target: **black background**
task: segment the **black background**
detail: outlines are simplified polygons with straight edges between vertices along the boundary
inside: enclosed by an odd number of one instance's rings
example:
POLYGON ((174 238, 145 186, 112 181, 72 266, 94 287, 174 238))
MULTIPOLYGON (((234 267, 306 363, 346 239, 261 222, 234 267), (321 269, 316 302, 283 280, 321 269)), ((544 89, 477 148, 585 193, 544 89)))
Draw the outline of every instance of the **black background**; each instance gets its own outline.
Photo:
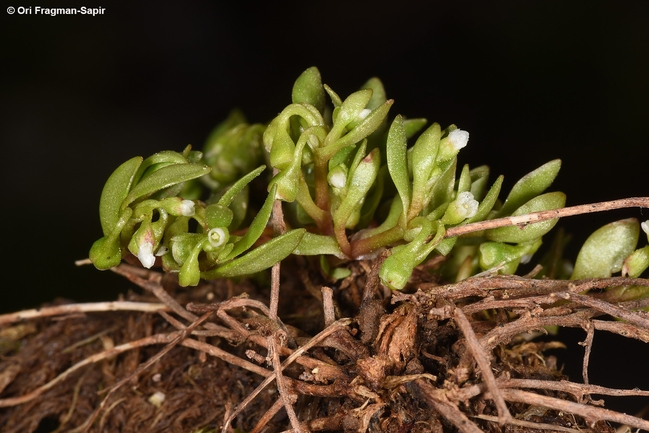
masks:
MULTIPOLYGON (((381 77, 390 98, 397 100, 391 112, 459 126, 471 133, 470 145, 460 153, 460 163, 491 166, 493 175, 504 174, 506 192, 519 177, 551 159, 561 158, 564 166, 553 188, 568 193, 568 205, 649 194, 647 178, 649 157, 649 1, 632 1, 410 1, 390 2, 212 2, 101 4, 106 12, 97 16, 8 15, 6 6, 48 7, 100 6, 70 1, 8 4, 0 10, 2 45, 0 120, 2 203, 1 213, 3 281, 0 296, 0 312, 32 307, 60 296, 80 301, 111 300, 129 285, 109 272, 100 272, 91 267, 75 268, 74 260, 86 257, 90 244, 101 235, 97 213, 98 199, 103 183, 117 165, 135 155, 145 156, 163 149, 181 150, 190 143, 199 149, 210 130, 234 107, 241 107, 252 122, 267 122, 289 102, 292 83, 307 66, 319 66, 324 81, 345 97, 373 75, 381 77)), ((643 386, 649 378, 626 373, 635 365, 643 373, 649 351, 644 344, 627 344, 599 332, 595 337, 591 380, 604 385, 643 386), (598 353, 612 355, 606 365, 596 357, 598 353)), ((559 223, 574 235, 571 257, 592 230, 612 220, 629 217, 649 220, 649 212, 635 209, 594 216, 573 217, 559 223)), ((580 370, 580 359, 567 360, 572 369, 580 370)), ((573 339, 584 339, 580 330, 573 339)))

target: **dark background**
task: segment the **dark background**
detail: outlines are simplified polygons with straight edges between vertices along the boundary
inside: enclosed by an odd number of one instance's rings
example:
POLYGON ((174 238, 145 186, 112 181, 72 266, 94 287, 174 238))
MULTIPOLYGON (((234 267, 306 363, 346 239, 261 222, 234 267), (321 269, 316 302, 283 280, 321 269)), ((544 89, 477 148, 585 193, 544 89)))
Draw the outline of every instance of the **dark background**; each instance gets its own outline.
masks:
MULTIPOLYGON (((471 133, 470 145, 460 153, 460 163, 491 165, 493 176, 505 174, 505 192, 524 174, 553 158, 563 159, 563 169, 553 188, 567 193, 569 205, 649 194, 646 165, 649 160, 649 1, 623 1, 411 1, 385 3, 339 2, 188 2, 176 5, 159 2, 134 2, 130 5, 101 4, 107 10, 100 16, 8 15, 5 7, 36 6, 9 2, 0 10, 2 45, 0 119, 2 202, 1 214, 3 281, 0 297, 0 312, 36 306, 59 296, 81 301, 110 300, 129 286, 120 277, 88 267, 76 268, 73 260, 85 258, 91 243, 101 235, 96 207, 104 180, 122 162, 135 155, 145 156, 163 149, 182 150, 189 142, 200 149, 209 131, 234 107, 241 107, 252 122, 267 122, 289 102, 292 83, 307 66, 319 66, 324 81, 345 97, 374 74, 383 80, 389 96, 397 100, 391 112, 459 126, 471 133)), ((627 375, 631 363, 646 372, 647 347, 597 333, 590 380, 598 384, 648 387, 649 378, 627 375), (598 354, 614 354, 610 361, 597 360, 598 354)), ((591 231, 608 222, 625 217, 649 218, 649 212, 635 209, 594 216, 573 217, 559 223, 574 235, 571 257, 591 231)), ((62 0, 42 7, 100 6, 62 0)), ((573 372, 582 368, 580 357, 566 361, 573 372)), ((575 331, 575 341, 585 338, 582 331, 575 331)))

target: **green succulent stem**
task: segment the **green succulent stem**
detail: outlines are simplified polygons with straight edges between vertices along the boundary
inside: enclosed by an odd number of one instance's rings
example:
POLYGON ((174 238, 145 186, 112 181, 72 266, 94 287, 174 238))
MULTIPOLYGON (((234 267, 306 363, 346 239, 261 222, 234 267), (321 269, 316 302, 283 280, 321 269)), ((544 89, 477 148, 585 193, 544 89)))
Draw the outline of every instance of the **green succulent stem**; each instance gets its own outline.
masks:
POLYGON ((306 182, 303 176, 300 176, 300 182, 296 199, 296 201, 313 220, 316 224, 321 233, 329 235, 333 233, 333 228, 331 222, 331 217, 329 213, 321 208, 314 202, 306 182))
POLYGON ((350 256, 356 259, 369 256, 383 248, 398 242, 403 239, 404 231, 400 226, 396 226, 383 232, 369 237, 352 241, 351 246, 351 252, 350 256))

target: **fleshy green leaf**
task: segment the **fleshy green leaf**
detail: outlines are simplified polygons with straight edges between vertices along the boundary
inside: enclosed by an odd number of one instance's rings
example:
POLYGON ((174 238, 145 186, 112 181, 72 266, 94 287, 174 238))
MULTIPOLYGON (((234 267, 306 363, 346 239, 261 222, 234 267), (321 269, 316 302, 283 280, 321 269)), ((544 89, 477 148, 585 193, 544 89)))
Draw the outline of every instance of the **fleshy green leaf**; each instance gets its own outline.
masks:
POLYGON ((343 279, 351 275, 351 271, 347 268, 334 268, 332 269, 325 256, 321 254, 320 259, 320 264, 321 268, 325 275, 332 279, 336 281, 343 279))
POLYGON ((184 232, 176 235, 171 238, 170 243, 171 254, 176 262, 180 264, 184 263, 188 258, 196 247, 198 245, 207 240, 207 238, 204 234, 190 233, 184 232))
POLYGON ((383 104, 387 99, 385 89, 380 79, 376 77, 372 77, 360 89, 372 89, 372 96, 368 103, 367 102, 366 108, 373 110, 383 104))
POLYGON ((213 203, 215 204, 208 205, 205 210, 205 216, 206 222, 209 228, 222 227, 228 227, 231 223, 234 217, 233 211, 227 207, 223 205, 218 203, 213 203))
POLYGON ((122 204, 129 192, 135 175, 144 158, 138 156, 131 159, 120 165, 109 177, 104 186, 101 194, 99 210, 100 220, 104 236, 109 236, 113 230, 119 219, 122 204))
POLYGON ((429 181, 434 169, 438 152, 441 135, 441 129, 438 123, 433 123, 430 127, 425 130, 417 140, 412 149, 412 172, 413 176, 412 187, 412 198, 414 210, 409 213, 409 217, 414 217, 426 204, 428 198, 430 186, 429 181))
POLYGON ((173 151, 161 151, 146 158, 139 167, 137 172, 134 177, 133 184, 136 185, 140 182, 142 178, 149 175, 167 165, 180 164, 186 164, 187 162, 186 158, 180 153, 173 151))
POLYGON ((319 70, 315 67, 311 67, 304 71, 298 78, 294 84, 292 92, 292 97, 293 103, 300 103, 309 104, 315 106, 321 114, 324 112, 325 104, 325 92, 322 85, 321 76, 319 70))
POLYGON ((245 255, 235 259, 225 264, 214 270, 203 273, 203 277, 207 279, 220 278, 226 278, 252 274, 271 267, 285 258, 293 252, 303 237, 306 231, 305 229, 295 229, 277 237, 251 251, 245 255))
POLYGON ((623 264, 622 271, 623 276, 628 276, 632 278, 636 278, 640 276, 649 266, 649 245, 642 248, 638 249, 631 254, 625 259, 623 264))
POLYGON ((249 201, 249 195, 250 189, 247 185, 236 195, 228 207, 233 213, 233 220, 228 227, 230 231, 234 231, 238 229, 246 220, 246 216, 248 211, 249 201))
POLYGON ((347 194, 333 216, 334 224, 335 227, 345 227, 352 213, 361 206, 367 193, 374 182, 378 173, 380 165, 380 155, 378 147, 360 161, 360 162, 348 183, 348 190, 347 194))
POLYGON ((374 215, 380 203, 383 198, 385 185, 385 179, 388 177, 387 166, 383 165, 379 170, 376 180, 367 195, 362 206, 360 218, 357 227, 366 227, 370 224, 374 217, 374 215))
POLYGON ((310 132, 308 128, 300 137, 294 149, 294 154, 289 165, 283 168, 272 180, 269 185, 269 190, 275 186, 276 193, 273 197, 289 203, 294 201, 297 197, 299 189, 301 172, 302 154, 310 132))
POLYGON ((337 108, 341 106, 343 102, 339 95, 332 89, 329 86, 325 84, 323 86, 325 90, 329 96, 332 101, 334 108, 337 108))
POLYGON ((293 254, 300 255, 322 255, 324 254, 333 255, 340 258, 344 258, 344 255, 340 249, 339 245, 333 237, 315 234, 306 232, 301 241, 293 252, 293 254))
POLYGON ((412 119, 404 119, 404 126, 406 137, 409 138, 413 137, 416 134, 427 124, 427 119, 423 118, 416 118, 412 119))
POLYGON ((448 238, 441 240, 437 246, 435 248, 438 252, 444 256, 447 256, 451 251, 455 245, 457 241, 457 237, 451 237, 453 238, 448 238))
POLYGON ((122 252, 120 244, 120 235, 122 230, 133 213, 132 209, 126 208, 120 215, 113 227, 112 232, 108 235, 94 242, 90 250, 89 257, 97 269, 103 270, 111 268, 118 265, 121 261, 122 256, 122 252))
POLYGON ((334 120, 334 128, 339 125, 341 126, 345 126, 354 121, 356 117, 367 105, 371 98, 373 93, 371 89, 363 89, 353 93, 344 100, 334 120))
POLYGON ((581 249, 576 260, 574 269, 571 279, 598 278, 610 277, 612 273, 621 271, 624 259, 634 251, 639 237, 639 224, 635 217, 610 223, 597 230, 588 237, 581 249))
POLYGON ((204 147, 204 152, 206 155, 211 152, 213 148, 216 144, 218 139, 226 132, 230 130, 240 124, 247 122, 245 116, 240 110, 236 109, 229 113, 227 118, 213 129, 206 140, 204 147))
POLYGON ((475 222, 482 221, 486 218, 496 202, 501 188, 504 177, 501 174, 496 180, 480 204, 477 213, 472 217, 465 221, 463 224, 467 224, 475 222))
MULTIPOLYGON (((559 219, 549 220, 527 225, 523 227, 515 226, 502 227, 486 231, 486 237, 490 240, 498 242, 505 242, 514 243, 527 242, 539 238, 552 229, 559 219)), ((515 211, 511 216, 517 216, 542 211, 563 208, 565 204, 566 198, 565 194, 561 192, 551 192, 539 196, 532 199, 515 211)))
POLYGON ((414 268, 423 262, 426 258, 442 240, 445 232, 444 226, 438 222, 434 224, 422 217, 413 220, 413 223, 420 226, 420 231, 410 243, 396 247, 392 249, 392 255, 385 260, 379 272, 379 276, 384 284, 393 290, 400 290, 404 288, 408 281, 414 268), (427 238, 434 232, 436 232, 435 236, 431 241, 426 243, 427 238))
POLYGON ((247 186, 250 182, 258 176, 265 170, 266 166, 262 165, 241 178, 219 199, 218 203, 224 206, 229 206, 242 189, 247 186))
POLYGON ((395 101, 389 100, 374 110, 349 132, 332 144, 317 150, 319 157, 327 161, 341 149, 345 147, 359 142, 370 135, 379 127, 386 117, 390 108, 395 101))
POLYGON ((253 220, 245 234, 240 240, 236 242, 231 252, 228 254, 227 259, 234 258, 250 248, 259 238, 263 232, 267 224, 271 214, 276 190, 276 187, 272 187, 262 207, 253 220))
POLYGON ((489 167, 485 165, 474 168, 470 170, 472 184, 470 190, 474 196, 476 200, 482 200, 484 196, 488 183, 489 171, 490 173, 489 167))
POLYGON ((251 125, 242 123, 225 132, 213 142, 205 154, 204 162, 212 168, 209 178, 214 181, 216 187, 233 183, 244 174, 250 171, 263 162, 263 155, 261 142, 265 127, 259 124, 251 125))
POLYGON ((549 162, 536 169, 524 176, 514 185, 503 206, 498 212, 498 216, 510 215, 515 210, 533 198, 540 194, 548 188, 557 176, 561 166, 561 160, 557 159, 549 162))
POLYGON ((113 238, 105 236, 95 241, 91 247, 89 254, 89 258, 95 267, 100 270, 107 270, 120 264, 122 255, 121 249, 118 238, 113 238))
POLYGON ((291 136, 284 126, 280 123, 281 118, 275 118, 267 128, 263 135, 263 139, 266 149, 269 150, 269 161, 272 167, 282 169, 289 165, 292 160, 295 144, 291 136))
POLYGON ((200 278, 200 272, 198 258, 199 255, 202 250, 203 244, 207 242, 207 238, 203 238, 203 240, 194 246, 189 255, 185 260, 180 269, 179 274, 179 284, 181 287, 194 286, 198 285, 200 278))
MULTIPOLYGON (((457 162, 457 158, 453 158, 445 163, 440 165, 435 170, 440 169, 439 174, 433 174, 428 182, 429 191, 426 197, 426 201, 430 200, 429 204, 425 202, 422 204, 429 209, 436 209, 440 206, 453 200, 454 189, 455 185, 455 177, 457 162)), ((411 210, 409 217, 411 218, 415 216, 411 210)))
POLYGON ((138 199, 147 197, 155 192, 176 184, 198 178, 210 172, 210 167, 200 164, 172 164, 164 167, 145 177, 136 185, 131 190, 127 196, 124 203, 127 205, 138 199))
MULTIPOLYGON (((342 104, 334 109, 332 117, 333 125, 326 138, 324 145, 329 148, 336 147, 336 151, 331 151, 331 156, 344 146, 337 146, 336 141, 343 136, 349 126, 359 123, 362 111, 364 110, 372 95, 372 89, 364 89, 353 93, 344 100, 342 104)), ((353 142, 349 142, 344 145, 354 144, 353 142)))
MULTIPOLYGON (((407 142, 402 115, 397 115, 389 129, 386 147, 386 152, 387 164, 390 175, 401 199, 405 216, 410 206, 411 193, 407 165, 407 142)), ((401 223, 405 227, 406 222, 404 218, 401 223)))
POLYGON ((331 268, 329 275, 332 279, 336 281, 341 280, 350 276, 352 272, 347 268, 337 267, 332 269, 331 268))
POLYGON ((471 178, 469 165, 465 164, 460 174, 460 177, 457 182, 457 192, 458 194, 462 192, 469 191, 471 187, 471 178))
POLYGON ((339 165, 344 164, 349 160, 352 153, 356 147, 355 145, 351 145, 344 148, 339 151, 329 160, 328 165, 329 170, 333 169, 339 165))
POLYGON ((367 146, 367 140, 363 140, 356 153, 350 165, 348 171, 347 176, 350 180, 353 177, 356 170, 360 164, 363 159, 367 156, 366 152, 367 146))
POLYGON ((388 214, 383 221, 378 227, 365 229, 358 232, 354 237, 358 239, 365 239, 377 235, 397 226, 400 217, 402 213, 402 206, 401 201, 397 196, 391 201, 388 214))
POLYGON ((499 265, 504 265, 500 272, 506 274, 513 274, 521 262, 525 262, 531 258, 531 255, 538 250, 542 243, 540 239, 517 245, 511 245, 498 242, 485 242, 479 245, 480 257, 480 265, 484 271, 499 265))

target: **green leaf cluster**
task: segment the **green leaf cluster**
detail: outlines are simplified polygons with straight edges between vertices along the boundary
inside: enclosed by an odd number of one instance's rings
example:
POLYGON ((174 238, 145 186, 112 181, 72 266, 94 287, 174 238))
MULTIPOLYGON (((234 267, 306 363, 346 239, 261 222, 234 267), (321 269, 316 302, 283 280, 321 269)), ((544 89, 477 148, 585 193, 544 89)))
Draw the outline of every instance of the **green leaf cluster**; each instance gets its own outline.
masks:
MULTIPOLYGON (((552 183, 558 172, 561 161, 552 161, 524 177, 515 185, 503 205, 497 201, 502 183, 501 176, 488 188, 488 167, 472 169, 465 165, 457 175, 457 155, 468 143, 468 133, 452 125, 444 129, 436 123, 426 127, 426 119, 409 119, 399 114, 390 121, 387 116, 393 100, 387 99, 382 83, 375 77, 345 99, 321 82, 318 70, 311 67, 299 77, 293 89, 293 102, 271 121, 264 134, 264 145, 270 156, 268 161, 278 174, 269 184, 278 186, 276 198, 292 204, 294 223, 309 227, 311 233, 304 238, 294 253, 305 255, 331 254, 342 260, 356 260, 371 257, 386 247, 393 253, 383 264, 380 274, 383 283, 394 289, 403 289, 415 267, 435 254, 449 255, 456 245, 472 245, 471 253, 464 247, 464 255, 473 259, 471 272, 500 265, 504 272, 511 273, 541 245, 541 238, 557 221, 533 224, 521 230, 517 227, 492 230, 467 240, 444 239, 447 228, 498 217, 563 207, 566 197, 561 193, 540 194, 552 183), (331 101, 331 107, 324 103, 327 95, 331 101)), ((458 271, 449 265, 446 272, 458 271)))
MULTIPOLYGON (((542 237, 556 224, 557 220, 485 230, 457 237, 445 235, 450 228, 488 220, 562 208, 567 198, 560 192, 546 192, 558 174, 562 161, 552 160, 518 180, 502 203, 498 198, 504 181, 502 175, 489 185, 489 167, 458 166, 458 153, 468 144, 469 133, 452 125, 445 128, 421 118, 389 117, 392 104, 380 80, 374 77, 344 99, 322 81, 318 68, 309 68, 300 75, 292 88, 292 102, 267 124, 249 124, 241 112, 235 111, 209 135, 202 153, 187 148, 183 153, 164 151, 144 159, 137 157, 125 162, 108 178, 100 199, 100 218, 104 236, 94 244, 89 257, 100 270, 116 266, 125 256, 136 256, 146 268, 159 262, 166 271, 178 272, 181 286, 196 285, 200 279, 247 275, 267 268, 291 255, 320 256, 319 263, 324 273, 334 279, 350 274, 345 266, 349 261, 373 258, 386 248, 391 252, 379 271, 382 282, 392 289, 404 289, 415 268, 434 256, 446 256, 440 271, 447 278, 458 280, 492 268, 509 275, 526 263, 542 244, 542 237), (274 238, 267 227, 275 200, 283 202, 287 221, 294 229, 274 238), (267 195, 255 205, 250 193, 253 180, 257 191, 265 187, 267 195)), ((578 258, 573 277, 602 276, 618 271, 635 277, 649 267, 649 247, 634 250, 640 225, 627 221, 595 233, 578 258), (610 247, 611 240, 622 240, 610 247)))
POLYGON ((305 229, 296 229, 277 237, 248 252, 263 234, 271 213, 273 202, 270 194, 244 233, 235 235, 230 232, 236 229, 242 218, 236 218, 232 206, 250 182, 265 170, 263 165, 237 180, 216 200, 206 202, 184 198, 184 192, 192 193, 192 181, 208 175, 213 169, 200 162, 203 155, 188 148, 182 154, 169 151, 161 152, 147 158, 135 157, 118 167, 105 184, 100 201, 100 218, 104 236, 95 242, 90 251, 90 259, 98 269, 107 269, 118 265, 124 257, 130 254, 138 258, 144 267, 151 268, 159 258, 165 271, 178 272, 181 286, 197 285, 201 278, 230 277, 253 273, 267 268, 288 256, 295 248, 304 234, 305 229), (190 229, 192 219, 196 229, 190 229))
MULTIPOLYGON (((622 276, 637 278, 649 267, 649 244, 637 249, 641 228, 649 240, 649 220, 641 224, 636 218, 629 218, 607 224, 592 233, 584 243, 577 257, 571 279, 602 278, 611 277, 614 273, 621 272, 622 276)), ((624 286, 610 289, 606 296, 609 300, 619 302, 649 296, 649 288, 638 286, 624 286)))

